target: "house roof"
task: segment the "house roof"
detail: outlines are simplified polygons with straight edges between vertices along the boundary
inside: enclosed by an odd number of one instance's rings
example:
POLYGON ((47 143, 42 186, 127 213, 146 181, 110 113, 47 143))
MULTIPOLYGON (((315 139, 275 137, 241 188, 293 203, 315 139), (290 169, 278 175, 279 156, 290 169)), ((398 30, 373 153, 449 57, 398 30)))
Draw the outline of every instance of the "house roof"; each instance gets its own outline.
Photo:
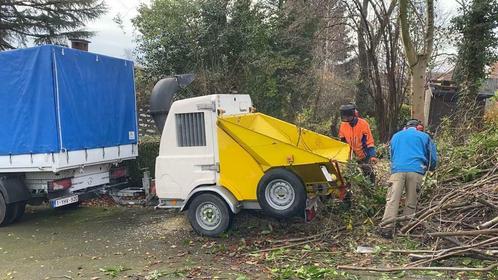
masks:
POLYGON ((489 78, 494 79, 498 79, 498 62, 496 62, 491 66, 489 78))

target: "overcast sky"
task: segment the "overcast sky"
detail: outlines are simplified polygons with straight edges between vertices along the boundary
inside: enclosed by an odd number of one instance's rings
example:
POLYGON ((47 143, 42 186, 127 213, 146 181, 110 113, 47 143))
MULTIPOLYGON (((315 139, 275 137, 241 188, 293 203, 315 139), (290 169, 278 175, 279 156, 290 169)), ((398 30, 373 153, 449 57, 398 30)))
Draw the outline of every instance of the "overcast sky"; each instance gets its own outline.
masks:
POLYGON ((149 3, 149 0, 105 0, 109 10, 107 13, 96 21, 92 22, 87 25, 88 30, 96 32, 96 35, 90 39, 91 43, 89 47, 89 51, 112 56, 126 58, 130 58, 131 51, 135 48, 135 32, 131 23, 131 19, 137 15, 137 9, 141 3, 149 3), (112 20, 119 14, 123 21, 123 28, 122 28, 112 20))
MULTIPOLYGON (((105 0, 109 8, 109 12, 98 20, 88 24, 88 29, 97 33, 91 40, 90 51, 102 54, 130 59, 132 52, 136 45, 134 41, 136 32, 134 30, 131 23, 131 19, 137 15, 137 9, 141 3, 149 3, 149 0, 105 0), (119 14, 123 20, 123 30, 112 19, 119 14)), ((436 0, 438 3, 438 10, 448 14, 455 13, 457 5, 456 0, 436 0)))

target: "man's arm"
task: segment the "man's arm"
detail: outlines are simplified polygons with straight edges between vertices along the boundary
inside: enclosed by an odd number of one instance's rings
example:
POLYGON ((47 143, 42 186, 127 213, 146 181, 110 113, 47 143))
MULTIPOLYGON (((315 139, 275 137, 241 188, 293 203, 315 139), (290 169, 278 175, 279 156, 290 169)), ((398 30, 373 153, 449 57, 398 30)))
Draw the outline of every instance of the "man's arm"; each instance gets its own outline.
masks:
POLYGON ((377 160, 376 157, 376 150, 374 146, 370 147, 367 147, 366 150, 366 154, 367 158, 374 159, 374 161, 377 160))
POLYGON ((367 123, 366 131, 366 133, 365 131, 367 137, 366 142, 367 147, 375 147, 374 139, 369 125, 367 123))
POLYGON ((438 160, 437 155, 437 151, 436 146, 433 141, 429 138, 428 139, 429 143, 428 144, 428 149, 429 161, 428 159, 429 165, 428 169, 429 171, 433 171, 436 169, 438 160))
POLYGON ((392 136, 389 145, 390 156, 391 164, 394 157, 396 149, 397 140, 397 136, 396 134, 392 136))
POLYGON ((346 137, 345 137, 344 133, 344 129, 345 129, 342 123, 341 123, 339 128, 338 137, 342 142, 347 143, 346 137))
POLYGON ((369 125, 367 123, 366 131, 364 137, 365 139, 364 146, 366 146, 365 152, 367 157, 368 158, 372 159, 374 162, 377 161, 376 156, 376 151, 374 141, 374 139, 369 125))

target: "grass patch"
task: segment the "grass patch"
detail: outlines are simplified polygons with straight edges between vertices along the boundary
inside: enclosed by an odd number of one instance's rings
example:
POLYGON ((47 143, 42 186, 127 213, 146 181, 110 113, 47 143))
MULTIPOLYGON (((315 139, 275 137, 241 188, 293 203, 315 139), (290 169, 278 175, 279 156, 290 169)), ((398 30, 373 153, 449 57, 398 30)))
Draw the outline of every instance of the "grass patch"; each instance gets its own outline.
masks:
POLYGON ((120 266, 106 267, 98 269, 106 275, 112 277, 110 278, 114 278, 118 276, 123 272, 130 270, 130 268, 122 267, 124 266, 118 265, 120 266))

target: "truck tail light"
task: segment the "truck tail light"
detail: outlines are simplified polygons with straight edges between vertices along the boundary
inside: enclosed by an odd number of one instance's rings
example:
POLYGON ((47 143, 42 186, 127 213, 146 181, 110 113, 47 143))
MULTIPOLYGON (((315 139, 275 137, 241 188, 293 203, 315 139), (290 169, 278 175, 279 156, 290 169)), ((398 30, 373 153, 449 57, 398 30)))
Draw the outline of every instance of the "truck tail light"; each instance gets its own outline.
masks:
POLYGON ((155 180, 152 180, 150 187, 149 193, 150 193, 154 195, 156 195, 156 184, 155 180))
POLYGON ((115 179, 125 177, 127 176, 127 171, 126 167, 122 166, 123 167, 119 167, 110 171, 110 177, 111 179, 115 179))
POLYGON ((65 179, 55 180, 48 183, 49 190, 52 191, 66 190, 70 188, 72 185, 72 183, 71 178, 67 178, 65 179))

